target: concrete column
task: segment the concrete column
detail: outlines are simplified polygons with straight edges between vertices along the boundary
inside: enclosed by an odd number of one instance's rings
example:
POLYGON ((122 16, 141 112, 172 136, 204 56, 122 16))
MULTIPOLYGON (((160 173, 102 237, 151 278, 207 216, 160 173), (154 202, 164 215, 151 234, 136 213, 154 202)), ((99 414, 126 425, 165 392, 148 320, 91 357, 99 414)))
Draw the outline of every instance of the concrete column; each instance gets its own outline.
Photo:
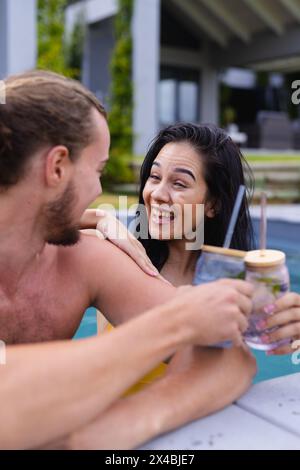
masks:
POLYGON ((205 123, 219 124, 219 91, 218 74, 217 70, 209 65, 207 65, 202 68, 201 74, 200 95, 200 122, 205 123))
POLYGON ((0 79, 6 76, 35 68, 36 62, 37 34, 36 27, 37 19, 36 0, 0 0, 0 79))
POLYGON ((6 19, 7 1, 5 0, 0 0, 0 79, 5 77, 7 68, 7 33, 6 28, 7 30, 6 19))
POLYGON ((160 62, 160 0, 135 0, 135 8, 133 20, 133 71, 134 93, 134 110, 133 125, 135 136, 134 151, 136 155, 144 155, 147 147, 157 131, 158 127, 158 89, 160 62))

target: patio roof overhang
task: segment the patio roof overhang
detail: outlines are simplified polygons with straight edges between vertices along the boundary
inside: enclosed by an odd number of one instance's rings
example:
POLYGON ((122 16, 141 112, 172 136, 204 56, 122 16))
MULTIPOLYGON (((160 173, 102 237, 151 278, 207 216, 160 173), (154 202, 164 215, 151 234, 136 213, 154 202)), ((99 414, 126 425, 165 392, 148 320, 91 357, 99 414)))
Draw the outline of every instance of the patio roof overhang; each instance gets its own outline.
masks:
POLYGON ((209 42, 211 64, 218 68, 235 66, 248 67, 263 70, 273 69, 285 71, 300 69, 300 0, 225 0, 168 0, 161 0, 166 7, 181 17, 185 22, 190 24, 192 31, 209 42))

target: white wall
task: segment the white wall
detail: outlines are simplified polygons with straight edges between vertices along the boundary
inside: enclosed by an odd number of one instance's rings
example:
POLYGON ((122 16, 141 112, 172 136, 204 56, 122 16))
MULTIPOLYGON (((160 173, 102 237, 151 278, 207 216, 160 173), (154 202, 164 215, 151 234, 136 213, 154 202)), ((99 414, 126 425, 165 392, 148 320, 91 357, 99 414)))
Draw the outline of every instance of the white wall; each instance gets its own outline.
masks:
POLYGON ((138 155, 144 155, 149 144, 155 135, 158 129, 158 91, 160 60, 160 0, 135 0, 135 8, 133 22, 133 71, 134 93, 134 114, 133 125, 135 136, 134 152, 138 155))
POLYGON ((0 78, 6 76, 35 68, 36 62, 36 46, 37 42, 36 21, 36 0, 0 0, 0 13, 3 13, 0 23, 0 36, 2 47, 0 47, 0 78))
POLYGON ((79 16, 84 15, 85 20, 87 24, 92 24, 101 21, 110 17, 116 14, 118 10, 118 5, 117 0, 84 0, 69 6, 66 10, 66 29, 67 33, 71 32, 79 16))
POLYGON ((6 75, 7 59, 7 50, 6 19, 6 1, 2 0, 0 0, 0 80, 6 75))

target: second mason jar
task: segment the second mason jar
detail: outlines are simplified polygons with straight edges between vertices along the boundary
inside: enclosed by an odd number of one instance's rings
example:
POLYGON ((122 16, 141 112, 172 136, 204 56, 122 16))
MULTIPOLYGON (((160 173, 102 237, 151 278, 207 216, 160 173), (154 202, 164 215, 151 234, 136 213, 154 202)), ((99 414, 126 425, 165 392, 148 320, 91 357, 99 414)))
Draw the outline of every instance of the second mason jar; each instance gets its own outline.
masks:
POLYGON ((246 280, 253 284, 255 288, 253 299, 253 309, 249 319, 249 327, 244 336, 247 344, 252 348, 265 351, 274 349, 284 344, 289 343, 289 338, 275 343, 268 343, 264 342, 264 336, 275 330, 279 327, 265 330, 261 330, 262 320, 266 319, 270 314, 266 308, 269 305, 274 304, 275 301, 284 294, 289 291, 290 285, 289 273, 285 262, 286 260, 285 253, 275 250, 256 250, 248 252, 245 258, 246 272, 246 280))

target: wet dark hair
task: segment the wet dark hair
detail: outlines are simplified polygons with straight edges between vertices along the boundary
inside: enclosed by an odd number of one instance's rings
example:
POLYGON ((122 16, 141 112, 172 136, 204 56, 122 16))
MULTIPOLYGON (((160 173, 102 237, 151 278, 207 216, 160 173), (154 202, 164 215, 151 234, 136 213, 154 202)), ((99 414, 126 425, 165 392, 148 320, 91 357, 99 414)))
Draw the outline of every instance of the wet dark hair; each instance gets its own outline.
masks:
MULTIPOLYGON (((224 130, 213 125, 199 125, 188 123, 178 123, 161 130, 151 143, 141 168, 140 181, 139 203, 144 205, 143 191, 150 174, 153 162, 162 148, 170 142, 187 142, 197 151, 203 164, 205 181, 207 186, 207 200, 211 202, 215 212, 215 218, 205 218, 204 235, 204 243, 216 246, 222 246, 223 244, 236 197, 241 184, 245 184, 247 188, 247 193, 243 199, 240 212, 230 247, 242 250, 248 250, 254 248, 254 238, 252 224, 249 213, 248 200, 253 194, 253 179, 251 170, 240 150, 224 130)), ((139 238, 137 230, 137 236, 145 248, 153 264, 160 270, 168 259, 168 241, 151 239, 148 233, 148 239, 139 238)), ((140 213, 139 209, 136 215, 138 220, 140 213)))

